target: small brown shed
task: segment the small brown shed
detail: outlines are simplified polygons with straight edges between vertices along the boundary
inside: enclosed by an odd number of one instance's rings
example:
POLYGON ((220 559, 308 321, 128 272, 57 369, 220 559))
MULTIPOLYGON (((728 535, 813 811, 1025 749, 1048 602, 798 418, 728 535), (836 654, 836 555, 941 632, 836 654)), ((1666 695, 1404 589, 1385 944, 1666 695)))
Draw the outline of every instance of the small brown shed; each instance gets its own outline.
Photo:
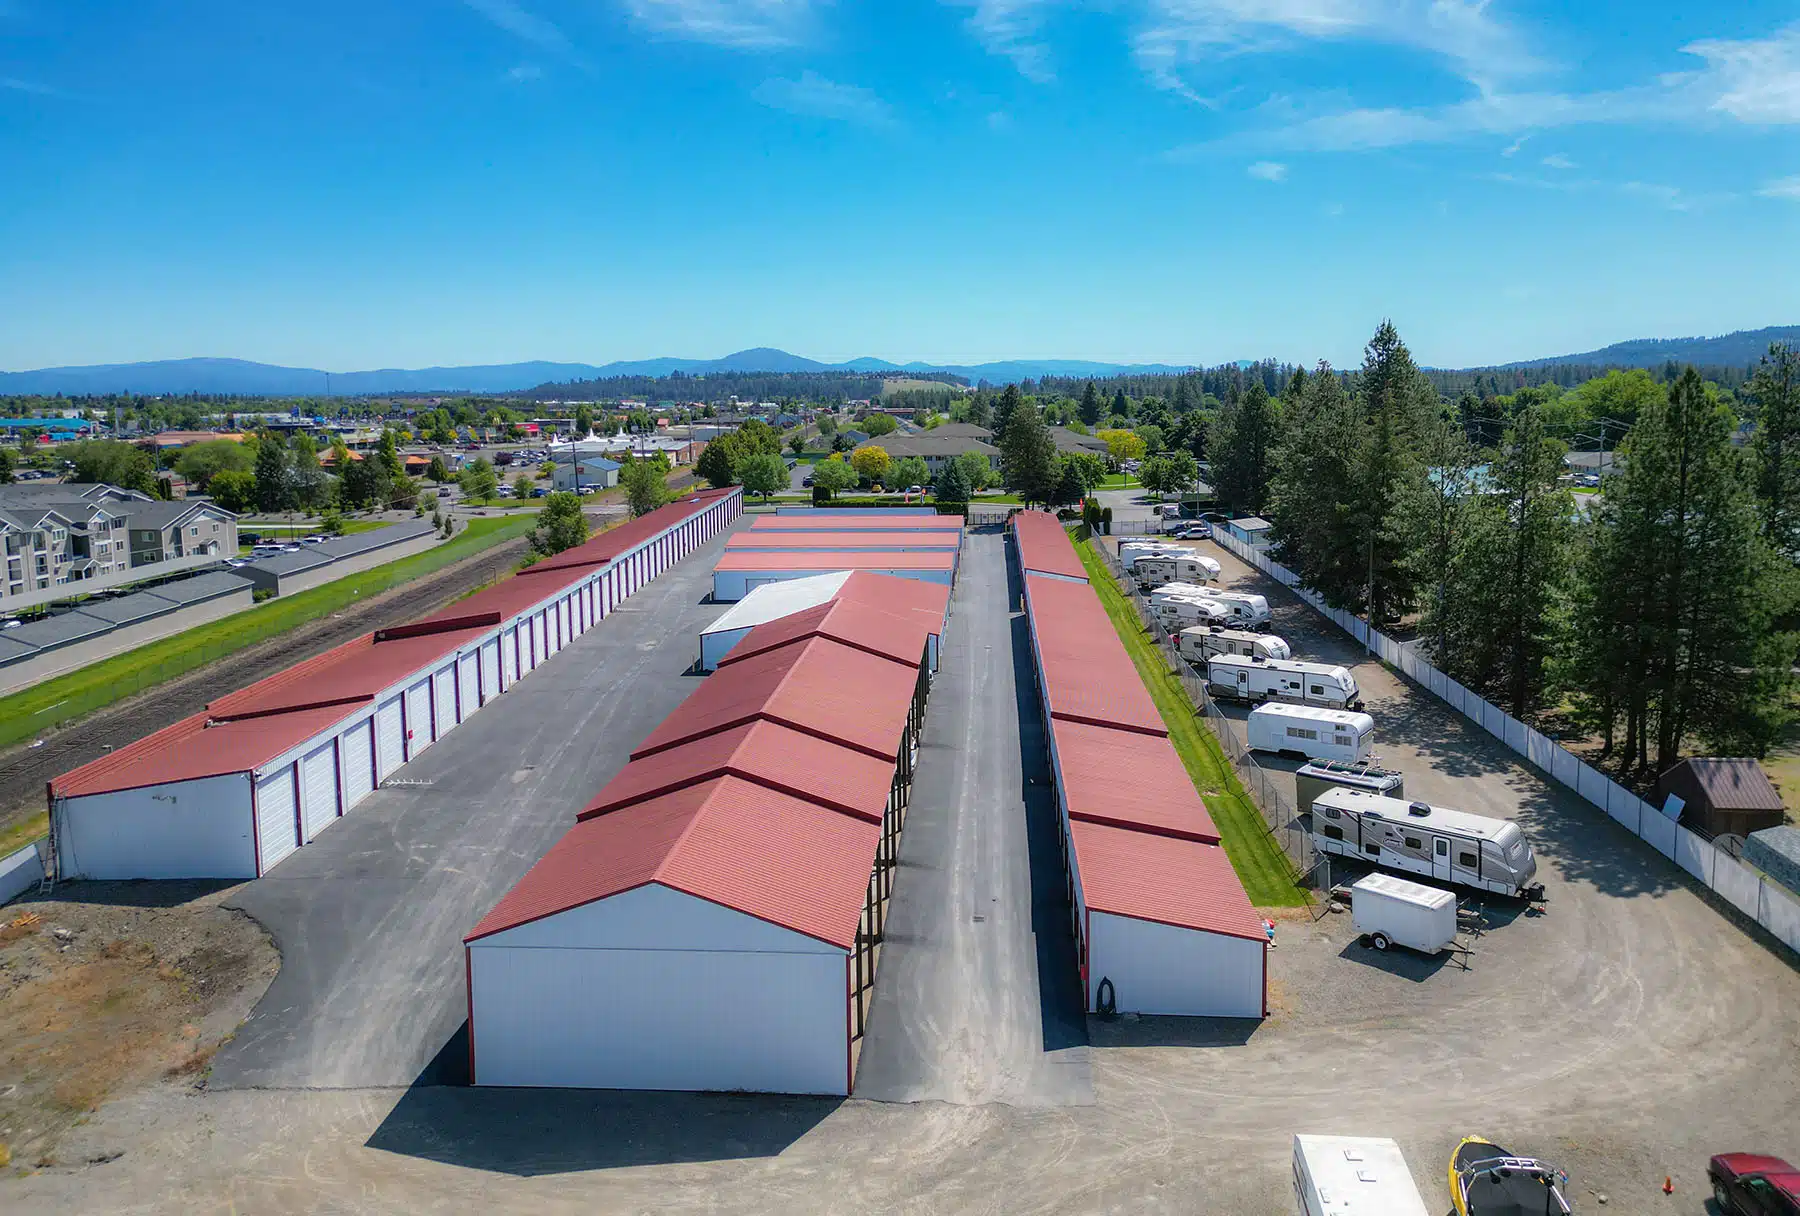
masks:
POLYGON ((1679 761, 1659 777, 1649 801, 1659 808, 1671 792, 1685 802, 1680 821, 1684 826, 1710 836, 1733 834, 1742 836, 1786 822, 1783 801, 1757 760, 1748 758, 1695 757, 1679 761))

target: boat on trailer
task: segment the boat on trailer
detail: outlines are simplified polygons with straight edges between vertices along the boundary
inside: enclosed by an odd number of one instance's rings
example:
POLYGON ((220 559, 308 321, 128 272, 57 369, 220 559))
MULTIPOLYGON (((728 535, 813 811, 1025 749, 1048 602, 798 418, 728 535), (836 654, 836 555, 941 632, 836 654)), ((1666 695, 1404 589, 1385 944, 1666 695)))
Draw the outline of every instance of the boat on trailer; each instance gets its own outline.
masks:
POLYGON ((1456 1216, 1569 1216, 1572 1210, 1563 1193, 1567 1176, 1536 1158, 1515 1156, 1484 1138, 1472 1136, 1464 1138, 1452 1152, 1449 1164, 1449 1186, 1456 1216))

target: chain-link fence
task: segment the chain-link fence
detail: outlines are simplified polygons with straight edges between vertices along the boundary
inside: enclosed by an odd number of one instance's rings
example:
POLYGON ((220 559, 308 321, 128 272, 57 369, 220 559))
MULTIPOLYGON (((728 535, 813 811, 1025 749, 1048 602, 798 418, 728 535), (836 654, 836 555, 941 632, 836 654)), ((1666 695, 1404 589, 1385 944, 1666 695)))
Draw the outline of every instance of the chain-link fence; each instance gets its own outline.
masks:
POLYGON ((1136 581, 1127 574, 1111 548, 1097 540, 1092 548, 1099 554, 1169 668, 1176 672, 1192 706, 1214 735, 1246 795, 1261 815, 1267 829, 1304 883, 1329 886, 1328 870, 1299 817, 1290 795, 1256 762, 1253 753, 1241 742, 1229 719, 1207 692, 1205 681, 1179 650, 1178 634, 1172 633, 1153 616, 1147 598, 1140 593, 1136 581))

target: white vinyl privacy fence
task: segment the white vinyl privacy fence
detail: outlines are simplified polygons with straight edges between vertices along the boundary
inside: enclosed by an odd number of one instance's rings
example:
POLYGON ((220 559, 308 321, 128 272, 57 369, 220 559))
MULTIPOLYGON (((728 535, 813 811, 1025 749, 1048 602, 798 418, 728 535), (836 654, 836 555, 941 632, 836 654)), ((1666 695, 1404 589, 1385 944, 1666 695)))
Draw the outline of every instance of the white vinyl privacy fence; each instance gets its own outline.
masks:
POLYGON ((1266 553, 1214 528, 1213 540, 1247 563, 1292 589, 1294 593, 1381 658, 1501 741, 1540 772, 1604 812, 1800 954, 1800 900, 1707 840, 1688 830, 1536 730, 1519 721, 1450 678, 1414 653, 1346 611, 1329 607, 1318 594, 1302 586, 1300 576, 1269 558, 1266 553))

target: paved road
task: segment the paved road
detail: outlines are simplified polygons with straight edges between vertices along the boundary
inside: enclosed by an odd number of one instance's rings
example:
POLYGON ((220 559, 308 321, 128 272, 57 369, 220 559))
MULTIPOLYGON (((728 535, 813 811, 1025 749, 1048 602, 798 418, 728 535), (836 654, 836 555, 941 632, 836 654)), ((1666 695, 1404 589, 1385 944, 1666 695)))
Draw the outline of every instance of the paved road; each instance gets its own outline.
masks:
POLYGON ((997 531, 970 534, 953 598, 951 623, 929 711, 867 1036, 854 1089, 858 1098, 900 1102, 935 1100, 962 1104, 1065 1105, 1093 1102, 1086 1034, 1045 764, 1042 722, 1032 698, 1021 615, 1014 613, 1002 537, 997 531))
POLYGON ((409 1085, 443 1052, 429 1079, 456 1080, 467 1067, 459 1030, 467 1018, 462 937, 572 823, 575 811, 628 760, 628 752, 696 686, 685 672, 697 652, 697 631, 722 609, 702 602, 722 538, 640 590, 608 618, 396 774, 401 784, 389 784, 268 876, 246 886, 233 902, 268 927, 283 955, 281 973, 240 1032, 214 1060, 213 1087, 349 1087, 409 1085))

